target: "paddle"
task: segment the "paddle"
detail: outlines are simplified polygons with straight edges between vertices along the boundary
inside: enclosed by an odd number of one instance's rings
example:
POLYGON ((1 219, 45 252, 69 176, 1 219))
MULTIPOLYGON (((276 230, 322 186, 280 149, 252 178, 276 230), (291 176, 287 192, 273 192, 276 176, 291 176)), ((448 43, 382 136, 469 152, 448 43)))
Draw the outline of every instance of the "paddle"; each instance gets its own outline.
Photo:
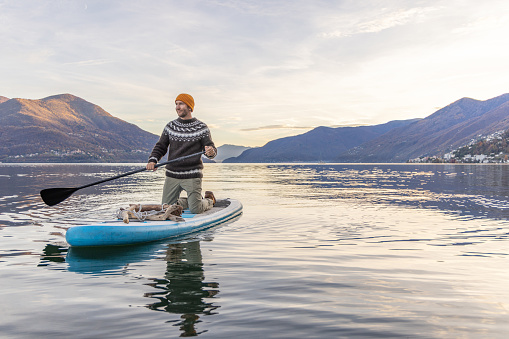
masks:
MULTIPOLYGON (((39 192, 43 200, 48 206, 52 206, 58 204, 66 199, 78 190, 102 183, 120 178, 140 172, 145 171, 147 168, 141 168, 136 170, 119 175, 109 178, 78 187, 74 188, 54 188, 44 189, 39 192)), ((196 153, 190 155, 184 156, 164 162, 156 164, 155 168, 165 165, 169 163, 180 161, 188 158, 201 155, 205 153, 205 151, 200 152, 196 153)))

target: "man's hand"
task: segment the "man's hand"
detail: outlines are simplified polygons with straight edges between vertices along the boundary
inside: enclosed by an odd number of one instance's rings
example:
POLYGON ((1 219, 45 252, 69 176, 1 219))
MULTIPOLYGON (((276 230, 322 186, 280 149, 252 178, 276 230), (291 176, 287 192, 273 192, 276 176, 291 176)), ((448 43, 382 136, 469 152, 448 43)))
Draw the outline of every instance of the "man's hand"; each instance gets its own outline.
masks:
POLYGON ((150 171, 155 171, 158 169, 155 167, 156 163, 152 162, 148 162, 146 166, 146 169, 150 171))
POLYGON ((209 146, 205 146, 205 155, 209 157, 213 157, 215 155, 215 151, 213 147, 209 146))

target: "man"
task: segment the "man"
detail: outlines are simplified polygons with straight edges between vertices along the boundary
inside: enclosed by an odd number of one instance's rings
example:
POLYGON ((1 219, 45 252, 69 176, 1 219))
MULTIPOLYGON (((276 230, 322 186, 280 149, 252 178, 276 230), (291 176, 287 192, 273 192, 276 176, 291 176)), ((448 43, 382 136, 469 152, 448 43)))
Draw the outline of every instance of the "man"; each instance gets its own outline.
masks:
MULTIPOLYGON (((155 165, 167 152, 169 160, 199 152, 204 150, 206 156, 211 159, 216 156, 217 150, 213 142, 207 125, 192 116, 195 104, 192 95, 182 93, 177 96, 175 102, 178 118, 168 123, 165 127, 159 140, 154 147, 146 166, 146 170, 156 170, 155 165)), ((215 202, 214 194, 209 191, 205 192, 205 198, 202 200, 202 191, 203 163, 200 155, 171 163, 166 165, 166 175, 162 199, 162 204, 173 204, 177 203, 185 208, 189 208, 191 212, 198 214, 210 209, 215 202), (179 199, 180 194, 184 189, 187 193, 187 199, 183 198, 179 199)))

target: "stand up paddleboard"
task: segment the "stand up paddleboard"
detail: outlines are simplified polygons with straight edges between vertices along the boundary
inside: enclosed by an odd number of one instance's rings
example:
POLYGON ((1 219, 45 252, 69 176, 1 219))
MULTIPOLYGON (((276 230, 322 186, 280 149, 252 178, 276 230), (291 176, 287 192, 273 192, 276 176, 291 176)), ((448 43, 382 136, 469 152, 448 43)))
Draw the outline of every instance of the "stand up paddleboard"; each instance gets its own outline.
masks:
POLYGON ((242 214, 242 205, 239 200, 231 199, 225 199, 223 200, 218 200, 212 209, 201 214, 191 214, 188 210, 184 210, 182 216, 185 221, 178 222, 169 220, 161 221, 135 221, 125 224, 122 220, 106 221, 98 224, 74 226, 68 229, 66 233, 66 239, 69 245, 77 247, 86 246, 108 246, 127 245, 155 241, 168 238, 176 237, 196 232, 234 219, 242 214))

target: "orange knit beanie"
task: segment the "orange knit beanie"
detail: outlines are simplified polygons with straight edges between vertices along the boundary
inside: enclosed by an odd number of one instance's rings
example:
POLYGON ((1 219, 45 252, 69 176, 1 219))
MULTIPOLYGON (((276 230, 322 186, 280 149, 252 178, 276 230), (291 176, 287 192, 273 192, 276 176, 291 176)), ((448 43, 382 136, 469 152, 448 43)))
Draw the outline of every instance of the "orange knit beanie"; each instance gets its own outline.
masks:
POLYGON ((185 103, 186 105, 190 107, 193 112, 194 110, 194 104, 195 106, 194 100, 192 96, 188 94, 182 93, 183 94, 179 94, 175 100, 176 101, 181 101, 185 103))

